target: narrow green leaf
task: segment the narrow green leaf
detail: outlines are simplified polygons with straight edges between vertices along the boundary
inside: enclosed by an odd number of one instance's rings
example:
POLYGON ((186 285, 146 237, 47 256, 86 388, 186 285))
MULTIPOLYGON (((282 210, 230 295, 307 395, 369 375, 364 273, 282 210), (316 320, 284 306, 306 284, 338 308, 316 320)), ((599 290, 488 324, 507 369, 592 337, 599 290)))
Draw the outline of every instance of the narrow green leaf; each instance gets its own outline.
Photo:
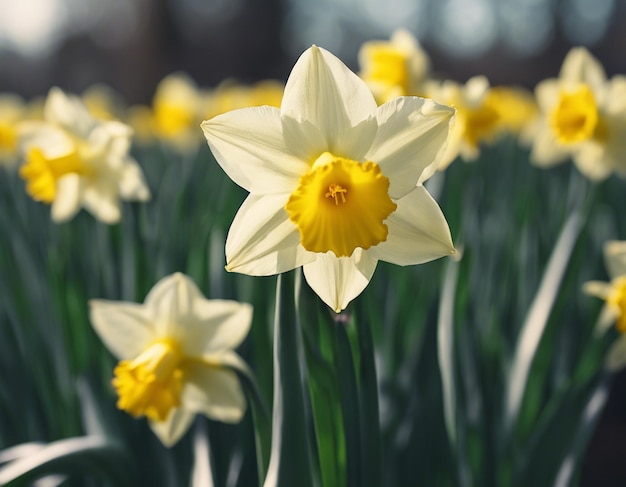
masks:
POLYGON ((359 394, 359 400, 361 416, 362 448, 362 487, 379 487, 383 482, 382 469, 382 446, 379 411, 378 382, 371 325, 369 316, 363 300, 358 300, 358 313, 355 318, 360 355, 359 394))
POLYGON ((301 364, 301 347, 295 302, 295 271, 279 276, 277 282, 276 312, 274 326, 274 385, 272 439, 272 444, 269 468, 263 487, 313 487, 313 483, 309 437, 305 407, 304 392, 301 364))

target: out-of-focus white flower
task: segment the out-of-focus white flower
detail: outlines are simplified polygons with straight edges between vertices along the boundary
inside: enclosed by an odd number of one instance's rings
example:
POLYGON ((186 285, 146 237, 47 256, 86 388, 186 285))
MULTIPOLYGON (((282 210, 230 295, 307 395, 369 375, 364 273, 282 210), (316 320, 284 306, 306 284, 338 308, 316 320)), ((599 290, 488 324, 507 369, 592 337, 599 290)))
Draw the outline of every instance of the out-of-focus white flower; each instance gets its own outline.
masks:
POLYGON ((26 182, 26 190, 33 199, 52 205, 52 219, 56 222, 68 221, 83 207, 105 223, 115 223, 121 218, 120 199, 146 201, 150 195, 139 166, 129 154, 132 132, 131 128, 117 121, 98 121, 89 114, 85 106, 78 97, 67 95, 58 88, 52 88, 44 105, 44 121, 23 122, 20 126, 20 148, 27 159, 20 169, 20 175, 26 182))
POLYGON ((603 180, 614 171, 622 176, 626 176, 626 78, 618 75, 608 82, 602 65, 584 48, 579 47, 571 50, 564 60, 558 79, 547 79, 538 84, 535 91, 537 102, 541 113, 541 117, 536 129, 531 155, 531 159, 536 165, 546 167, 563 162, 571 158, 581 172, 588 178, 594 180, 603 180))
POLYGON ((359 74, 371 89, 378 103, 384 103, 398 96, 424 96, 424 84, 430 69, 430 61, 428 56, 414 36, 408 31, 404 29, 398 29, 392 35, 389 41, 368 41, 362 45, 358 55, 359 63, 361 70, 359 74))
POLYGON ((481 143, 492 143, 502 129, 500 114, 489 102, 489 94, 490 86, 488 80, 483 76, 477 76, 470 79, 463 85, 451 80, 446 80, 442 82, 428 82, 426 86, 427 95, 438 103, 450 106, 456 109, 456 115, 449 142, 444 156, 438 166, 439 171, 446 169, 459 155, 466 161, 473 161, 479 156, 481 143))
POLYGON ((606 243, 604 249, 605 265, 611 281, 609 282, 591 281, 584 284, 584 291, 589 294, 605 300, 605 304, 599 318, 597 332, 603 333, 614 324, 621 335, 611 347, 607 357, 607 366, 614 371, 626 365, 626 241, 611 241, 606 243))
POLYGON ((90 300, 90 318, 96 332, 107 347, 120 361, 114 372, 113 385, 119 397, 117 407, 136 417, 146 416, 153 431, 167 447, 177 442, 187 430, 196 414, 203 414, 210 418, 230 423, 240 422, 246 408, 245 397, 235 370, 249 373, 247 366, 234 350, 248 334, 252 317, 252 306, 234 301, 205 299, 193 281, 185 275, 177 273, 158 281, 146 298, 144 304, 98 300, 90 300))
POLYGON ((445 148, 453 110, 422 98, 400 97, 378 107, 367 85, 329 52, 314 45, 299 58, 287 82, 281 108, 265 107, 236 110, 203 122, 202 127, 213 154, 231 179, 251 193, 239 210, 230 228, 226 244, 227 269, 252 275, 278 274, 302 266, 307 282, 326 304, 338 313, 367 286, 379 259, 404 266, 423 263, 454 252, 448 225, 439 207, 421 184, 431 174, 445 148))

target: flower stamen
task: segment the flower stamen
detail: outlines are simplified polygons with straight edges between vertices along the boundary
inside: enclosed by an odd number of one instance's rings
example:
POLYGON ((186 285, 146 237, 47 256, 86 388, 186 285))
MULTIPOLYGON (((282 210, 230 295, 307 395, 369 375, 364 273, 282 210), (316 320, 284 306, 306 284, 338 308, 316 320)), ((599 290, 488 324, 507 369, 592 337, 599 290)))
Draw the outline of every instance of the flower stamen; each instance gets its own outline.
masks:
POLYGON ((337 184, 333 183, 328 186, 328 191, 325 195, 326 198, 331 197, 334 199, 336 205, 338 206, 339 202, 339 196, 341 197, 342 203, 346 203, 345 193, 346 194, 348 190, 337 184))

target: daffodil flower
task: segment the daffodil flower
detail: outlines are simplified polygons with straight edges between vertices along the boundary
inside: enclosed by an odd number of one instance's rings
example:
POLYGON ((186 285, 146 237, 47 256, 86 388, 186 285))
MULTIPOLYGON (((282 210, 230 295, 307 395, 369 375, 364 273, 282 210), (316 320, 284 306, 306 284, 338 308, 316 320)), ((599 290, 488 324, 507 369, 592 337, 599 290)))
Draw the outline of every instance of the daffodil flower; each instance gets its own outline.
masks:
POLYGON ((421 183, 436 170, 436 164, 445 147, 453 110, 422 98, 400 97, 378 107, 367 85, 334 56, 323 49, 313 46, 299 58, 287 82, 281 108, 264 107, 236 110, 203 122, 202 127, 210 147, 219 164, 232 179, 250 193, 236 215, 228 234, 226 245, 227 270, 253 275, 273 275, 302 266, 307 282, 326 304, 338 313, 367 286, 379 259, 404 266, 423 263, 454 252, 448 225, 439 207, 421 183))
POLYGON ((564 60, 558 79, 547 79, 537 85, 535 92, 541 115, 535 134, 531 156, 532 162, 539 166, 548 167, 571 158, 581 172, 588 178, 594 180, 603 180, 614 171, 626 177, 626 78, 619 75, 608 81, 602 66, 586 49, 579 47, 571 50, 564 60))
POLYGON ((416 95, 420 96, 424 95, 424 84, 430 69, 430 61, 427 53, 423 50, 415 37, 408 31, 404 29, 397 29, 388 41, 369 41, 364 43, 359 51, 358 57, 361 70, 359 74, 368 85, 379 103, 383 103, 399 96, 416 95))
POLYGON ((626 365, 626 241, 611 241, 606 243, 604 249, 605 265, 611 280, 610 282, 591 281, 586 283, 583 288, 586 293, 603 299, 605 303, 600 315, 596 331, 601 334, 613 325, 622 334, 611 347, 607 357, 607 365, 609 369, 616 370, 626 365))
POLYGON ((20 175, 26 182, 26 190, 33 199, 52 205, 51 212, 53 221, 60 222, 69 220, 83 207, 105 223, 115 223, 121 218, 120 199, 146 201, 151 197, 140 168, 134 159, 129 156, 132 129, 118 121, 98 121, 90 115, 82 101, 77 97, 67 95, 57 88, 52 88, 44 105, 44 121, 23 122, 20 126, 20 147, 27 160, 20 168, 20 175))
POLYGON ((187 430, 196 414, 203 414, 212 419, 232 423, 240 421, 246 409, 245 397, 234 369, 249 373, 244 361, 233 351, 247 336, 251 324, 252 306, 233 301, 205 299, 191 279, 184 275, 177 273, 160 280, 148 294, 143 305, 134 303, 99 300, 90 300, 90 318, 96 332, 107 347, 120 361, 114 371, 113 385, 119 397, 117 407, 136 417, 147 417, 153 431, 167 447, 177 442, 187 430))
POLYGON ((16 95, 6 94, 0 94, 0 165, 5 166, 13 166, 17 160, 18 156, 18 130, 19 122, 23 119, 26 109, 24 102, 21 98, 16 95))
POLYGON ((486 76, 476 76, 468 80, 464 85, 451 80, 440 82, 429 81, 426 85, 426 91, 429 97, 438 102, 456 108, 456 117, 446 152, 438 166, 438 170, 444 170, 459 156, 466 161, 473 161, 479 156, 481 143, 489 143, 493 142, 502 129, 500 114, 492 105, 488 103, 490 86, 486 76))

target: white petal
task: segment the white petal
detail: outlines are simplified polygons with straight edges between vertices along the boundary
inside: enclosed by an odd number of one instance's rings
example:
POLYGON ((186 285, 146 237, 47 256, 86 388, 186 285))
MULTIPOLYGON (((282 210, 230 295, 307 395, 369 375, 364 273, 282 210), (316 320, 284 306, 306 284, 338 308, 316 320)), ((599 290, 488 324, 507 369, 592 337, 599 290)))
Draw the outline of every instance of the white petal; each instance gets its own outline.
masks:
POLYGON ((583 288, 583 293, 606 300, 606 298, 610 295, 612 288, 611 283, 600 281, 589 281, 584 283, 583 288))
POLYGON ((400 265, 411 265, 424 263, 454 253, 454 249, 448 224, 439 206, 424 187, 420 186, 404 197, 396 201, 397 209, 385 221, 388 227, 388 237, 386 241, 379 244, 368 251, 374 258, 400 265))
POLYGON ((365 83, 336 57, 324 49, 314 46, 305 51, 297 61, 287 81, 281 107, 281 114, 297 120, 305 120, 322 131, 326 141, 326 150, 336 154, 345 133, 374 114, 377 107, 373 95, 365 83))
POLYGON ((124 163, 120 174, 119 189, 121 198, 125 200, 144 201, 148 201, 151 196, 143 175, 142 171, 138 164, 132 159, 128 158, 124 163))
POLYGON ((547 79, 538 84, 535 89, 535 95, 538 106, 545 115, 552 111, 558 102, 561 88, 557 79, 547 79))
POLYGON ((189 320, 185 330, 185 336, 183 346, 186 355, 194 357, 221 352, 225 350, 233 349, 240 345, 247 335, 249 331, 252 319, 252 305, 226 300, 217 300, 197 299, 192 302, 193 320, 189 320))
POLYGON ((284 206, 288 198, 286 195, 272 195, 256 196, 252 194, 243 203, 234 219, 227 236, 226 247, 227 270, 258 276, 278 274, 290 270, 314 259, 313 255, 303 249, 300 245, 300 236, 296 226, 289 219, 284 206))
POLYGON ((194 302, 205 299, 195 283, 187 276, 181 273, 175 273, 163 278, 155 284, 146 297, 144 304, 154 323, 156 333, 161 337, 170 337, 184 340, 186 328, 195 328, 194 302))
POLYGON ((250 192, 261 194, 283 192, 291 192, 297 185, 300 176, 307 172, 309 167, 307 163, 290 153, 284 142, 279 109, 272 107, 255 107, 231 111, 204 122, 201 126, 210 148, 218 163, 234 182, 250 192))
POLYGON ((593 141, 582 142, 573 156, 573 161, 580 172, 587 178, 593 181, 600 181, 609 177, 612 172, 612 166, 610 160, 607 156, 604 146, 593 141))
POLYGON ((229 369, 206 365, 199 363, 192 363, 186 369, 186 381, 182 392, 181 401, 186 410, 202 413, 211 419, 232 423, 240 422, 246 410, 246 400, 236 373, 229 369))
POLYGON ((58 124, 80 138, 87 139, 91 131, 97 124, 96 120, 90 115, 86 107, 79 97, 65 94, 61 89, 53 86, 49 92, 44 105, 44 117, 46 121, 58 124))
POLYGON ((167 419, 161 422, 151 421, 148 423, 155 434, 166 447, 170 447, 177 443, 187 431, 190 427, 195 416, 195 413, 187 411, 181 408, 177 408, 172 410, 167 419))
POLYGON ((566 161, 571 154, 571 150, 562 145, 561 146, 552 132, 547 123, 542 123, 540 128, 537 132, 530 155, 531 162, 536 165, 542 167, 549 167, 566 161))
POLYGON ((592 91, 601 91, 604 87, 606 83, 606 74, 601 64, 584 47, 578 47, 570 50, 563 62, 559 76, 562 81, 573 84, 584 83, 588 84, 592 89, 592 91))
POLYGON ((377 260, 370 255, 360 249, 356 249, 351 257, 345 257, 337 258, 334 253, 318 254, 314 262, 304 265, 303 269, 306 280, 309 285, 323 301, 337 313, 346 308, 350 301, 360 294, 368 284, 376 268, 377 260))
POLYGON ((626 365, 626 335, 621 335, 612 345, 608 352, 605 364, 608 369, 612 371, 616 371, 622 368, 626 365))
POLYGON ((427 167, 438 162, 445 149, 454 110, 426 99, 415 97, 402 97, 391 101, 381 106, 377 111, 378 131, 366 158, 380 165, 383 173, 390 181, 389 195, 393 198, 400 198, 415 188, 422 173, 427 167))
POLYGON ((83 206, 97 218, 105 223, 110 224, 117 223, 121 217, 121 210, 118 196, 117 183, 110 176, 106 175, 86 186, 83 195, 83 206))
POLYGON ((604 246, 604 252, 605 264, 610 277, 615 278, 621 276, 626 276, 626 241, 609 241, 604 246))
POLYGON ((71 137, 62 129, 55 125, 46 122, 32 121, 22 123, 19 127, 20 141, 20 147, 23 153, 27 154, 29 149, 34 148, 40 149, 47 157, 52 158, 66 155, 74 150, 75 145, 71 137))
POLYGON ((610 328, 614 326, 621 313, 620 309, 617 307, 605 305, 602 309, 596 323, 594 330, 594 334, 597 336, 601 336, 605 334, 610 328))
POLYGON ((144 351, 148 344, 156 338, 155 331, 150 315, 141 304, 103 300, 89 300, 90 320, 97 334, 114 356, 121 360, 132 359, 144 351))
POLYGON ((67 221, 74 217, 81 207, 82 193, 82 181, 78 174, 71 173, 62 177, 57 180, 55 198, 52 204, 51 211, 52 220, 56 222, 62 222, 67 221))

